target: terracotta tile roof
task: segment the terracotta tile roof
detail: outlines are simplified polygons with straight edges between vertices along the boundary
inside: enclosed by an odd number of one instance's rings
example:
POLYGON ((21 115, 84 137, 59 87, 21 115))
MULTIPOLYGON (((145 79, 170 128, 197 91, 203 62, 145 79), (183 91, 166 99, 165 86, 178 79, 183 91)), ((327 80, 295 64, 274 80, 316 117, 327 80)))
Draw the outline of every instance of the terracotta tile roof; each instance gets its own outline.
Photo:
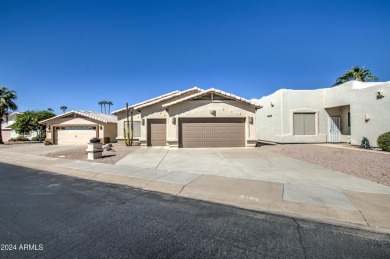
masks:
POLYGON ((117 121, 117 117, 113 115, 110 115, 97 112, 80 110, 73 110, 68 112, 39 122, 41 124, 45 124, 50 121, 60 118, 68 116, 72 114, 76 114, 90 118, 95 120, 100 121, 104 123, 116 123, 117 121))
POLYGON ((210 89, 182 98, 169 103, 163 105, 164 109, 165 108, 181 103, 185 101, 190 100, 206 95, 210 93, 215 93, 219 95, 221 95, 229 99, 230 99, 246 103, 257 108, 261 108, 261 106, 257 104, 252 101, 248 100, 238 96, 225 92, 214 88, 210 88, 210 89))
MULTIPOLYGON (((165 98, 174 94, 176 94, 180 92, 177 90, 163 95, 161 95, 159 96, 145 101, 134 104, 130 106, 129 105, 129 109, 134 108, 134 107, 142 105, 147 103, 156 101, 160 99, 165 98)), ((116 114, 123 111, 126 111, 126 107, 121 109, 113 111, 112 114, 116 114)))

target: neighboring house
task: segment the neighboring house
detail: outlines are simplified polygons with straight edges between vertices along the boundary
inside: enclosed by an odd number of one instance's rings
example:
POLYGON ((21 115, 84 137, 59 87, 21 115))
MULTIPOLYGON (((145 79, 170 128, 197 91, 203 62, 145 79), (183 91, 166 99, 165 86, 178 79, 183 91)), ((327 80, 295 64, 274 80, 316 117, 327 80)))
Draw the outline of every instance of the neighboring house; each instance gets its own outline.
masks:
MULTIPOLYGON (((129 106, 129 110, 133 110, 134 130, 134 139, 142 145, 155 146, 198 147, 239 147, 254 146, 257 140, 255 129, 255 111, 261 107, 252 102, 234 95, 212 88, 207 90, 203 90, 196 87, 183 91, 176 91, 139 103, 129 106)), ((112 112, 118 116, 118 140, 123 140, 126 117, 126 108, 112 112)))
POLYGON ((3 119, 2 128, 2 135, 3 141, 7 141, 11 138, 15 138, 19 136, 12 128, 12 126, 14 123, 18 114, 21 114, 18 112, 14 112, 8 115, 8 120, 7 122, 5 118, 3 119))
POLYGON ((359 146, 363 137, 367 137, 372 147, 377 146, 377 137, 381 134, 390 131, 390 83, 351 81, 335 87, 315 90, 291 90, 281 89, 270 95, 255 101, 263 107, 256 112, 257 123, 256 125, 257 139, 280 143, 328 143, 346 142, 359 146))
MULTIPOLYGON (((22 112, 14 112, 8 115, 8 121, 7 123, 4 117, 4 121, 2 124, 2 135, 3 141, 7 141, 12 138, 16 138, 20 136, 22 136, 22 134, 18 134, 13 128, 12 125, 14 124, 17 117, 22 112)), ((29 133, 24 135, 24 137, 31 139, 36 136, 37 136, 37 132, 31 132, 29 133)))
POLYGON ((117 120, 116 116, 109 115, 97 112, 75 110, 41 121, 40 124, 46 125, 46 140, 54 144, 65 145, 85 145, 89 142, 91 138, 100 138, 103 143, 112 142, 116 142, 117 126, 117 120))

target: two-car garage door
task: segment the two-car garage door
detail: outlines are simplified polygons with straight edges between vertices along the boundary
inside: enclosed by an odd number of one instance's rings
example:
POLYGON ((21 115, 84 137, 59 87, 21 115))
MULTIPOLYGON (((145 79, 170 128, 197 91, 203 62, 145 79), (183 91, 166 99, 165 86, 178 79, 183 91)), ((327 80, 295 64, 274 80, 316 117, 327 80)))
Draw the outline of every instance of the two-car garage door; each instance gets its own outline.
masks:
POLYGON ((55 134, 55 144, 64 145, 85 145, 89 142, 91 138, 95 138, 97 135, 96 131, 96 127, 92 126, 67 126, 65 127, 56 127, 55 134))
POLYGON ((184 148, 209 147, 245 147, 245 118, 192 118, 190 119, 179 119, 179 146, 184 148))

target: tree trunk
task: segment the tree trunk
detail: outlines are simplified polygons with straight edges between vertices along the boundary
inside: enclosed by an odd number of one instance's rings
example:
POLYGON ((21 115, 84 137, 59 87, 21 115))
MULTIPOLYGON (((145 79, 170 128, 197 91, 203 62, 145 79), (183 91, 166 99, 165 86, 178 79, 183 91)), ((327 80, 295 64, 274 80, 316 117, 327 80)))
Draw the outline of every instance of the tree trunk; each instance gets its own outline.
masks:
POLYGON ((2 124, 0 119, 0 144, 4 144, 2 134, 2 124))

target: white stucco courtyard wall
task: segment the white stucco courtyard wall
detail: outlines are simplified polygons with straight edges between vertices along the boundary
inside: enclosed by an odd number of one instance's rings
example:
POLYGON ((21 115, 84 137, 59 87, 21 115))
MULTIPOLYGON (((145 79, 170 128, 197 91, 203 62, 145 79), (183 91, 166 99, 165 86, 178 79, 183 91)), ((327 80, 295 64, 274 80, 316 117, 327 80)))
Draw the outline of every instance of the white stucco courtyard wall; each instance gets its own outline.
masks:
POLYGON ((341 121, 340 129, 341 133, 341 142, 346 142, 350 141, 352 145, 359 145, 363 137, 369 138, 371 146, 377 146, 377 137, 381 134, 390 131, 390 82, 381 83, 377 82, 364 83, 357 81, 352 81, 335 87, 313 90, 291 90, 281 89, 270 95, 257 100, 257 103, 264 108, 257 110, 256 115, 257 122, 256 126, 257 138, 261 140, 283 143, 322 143, 327 142, 328 128, 328 117, 333 116, 340 117, 341 121), (295 135, 293 128, 293 113, 315 113, 315 135, 295 135))

